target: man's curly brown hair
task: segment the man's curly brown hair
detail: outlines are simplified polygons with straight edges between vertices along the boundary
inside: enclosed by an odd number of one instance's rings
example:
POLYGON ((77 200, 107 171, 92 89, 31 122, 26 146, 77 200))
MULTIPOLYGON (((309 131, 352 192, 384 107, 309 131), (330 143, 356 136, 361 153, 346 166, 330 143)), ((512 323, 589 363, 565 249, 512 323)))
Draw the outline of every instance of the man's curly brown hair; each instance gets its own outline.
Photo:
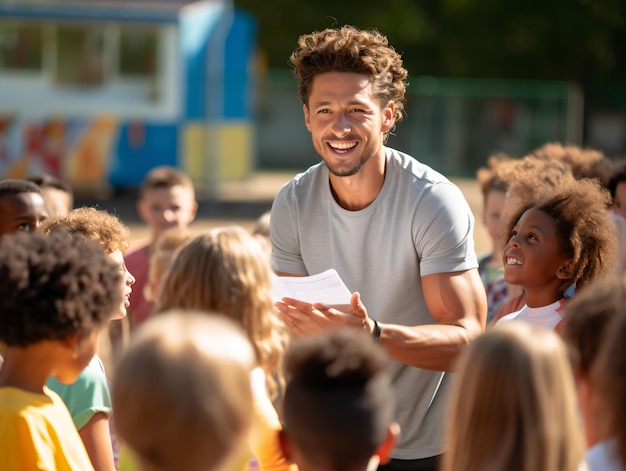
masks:
POLYGON ((121 275, 116 266, 98 245, 79 236, 69 236, 58 231, 47 236, 40 233, 18 233, 5 236, 0 241, 0 332, 0 340, 8 345, 25 346, 45 340, 63 340, 76 333, 82 338, 107 322, 116 308, 122 301, 122 293, 120 289, 121 275))
POLYGON ((401 56, 389 44, 387 38, 376 30, 361 30, 349 25, 336 29, 328 28, 323 31, 299 36, 298 45, 289 58, 299 84, 298 98, 307 107, 313 80, 317 75, 329 72, 346 72, 364 74, 371 76, 375 96, 383 108, 391 102, 395 104, 394 119, 396 123, 402 121, 408 73, 403 66, 401 56))
POLYGON ((122 223, 118 217, 109 213, 105 210, 101 210, 90 207, 82 207, 73 210, 66 216, 56 220, 49 220, 44 222, 41 231, 47 235, 60 229, 71 234, 79 234, 88 239, 96 242, 109 254, 119 250, 124 254, 129 247, 129 228, 122 223))

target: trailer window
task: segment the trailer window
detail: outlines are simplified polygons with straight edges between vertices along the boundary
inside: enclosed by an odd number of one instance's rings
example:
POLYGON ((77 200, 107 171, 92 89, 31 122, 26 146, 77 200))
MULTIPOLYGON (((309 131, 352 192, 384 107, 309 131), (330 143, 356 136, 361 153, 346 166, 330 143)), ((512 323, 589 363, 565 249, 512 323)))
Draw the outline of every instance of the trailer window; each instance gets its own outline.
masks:
POLYGON ((71 86, 89 88, 102 86, 105 79, 104 54, 104 27, 58 25, 56 38, 57 44, 56 83, 61 86, 71 86))
POLYGON ((43 52, 43 36, 42 27, 39 25, 10 24, 0 23, 0 69, 8 71, 20 71, 35 72, 41 70, 43 62, 42 58, 43 52))

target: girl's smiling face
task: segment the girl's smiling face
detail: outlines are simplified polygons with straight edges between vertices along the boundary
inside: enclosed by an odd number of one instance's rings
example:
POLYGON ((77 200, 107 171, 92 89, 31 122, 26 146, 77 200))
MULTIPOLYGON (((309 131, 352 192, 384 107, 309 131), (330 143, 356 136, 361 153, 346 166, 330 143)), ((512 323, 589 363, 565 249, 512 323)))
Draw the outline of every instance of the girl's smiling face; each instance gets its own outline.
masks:
POLYGON ((550 304, 561 298, 563 281, 571 278, 571 259, 565 256, 561 238, 557 231, 557 227, 553 219, 541 210, 531 208, 522 215, 513 228, 510 238, 504 249, 504 260, 505 280, 510 284, 522 286, 526 290, 527 302, 530 307, 537 307, 550 304))

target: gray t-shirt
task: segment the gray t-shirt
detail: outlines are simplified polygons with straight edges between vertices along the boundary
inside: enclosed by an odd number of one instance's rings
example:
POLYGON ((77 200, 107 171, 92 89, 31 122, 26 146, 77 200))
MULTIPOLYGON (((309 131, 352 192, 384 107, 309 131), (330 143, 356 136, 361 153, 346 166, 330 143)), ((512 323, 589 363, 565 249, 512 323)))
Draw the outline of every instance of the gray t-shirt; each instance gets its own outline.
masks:
MULTIPOLYGON (((331 195, 327 166, 322 162, 313 166, 285 185, 274 200, 271 214, 272 266, 276 271, 311 276, 330 268, 335 268, 350 290, 359 292, 369 315, 380 322, 407 325, 435 324, 435 320, 426 307, 421 284, 421 275, 460 271, 478 267, 473 238, 473 215, 461 191, 442 175, 405 154, 386 147, 386 170, 384 184, 378 196, 369 206, 359 211, 344 210, 331 195)), ((442 438, 446 397, 452 375, 416 368, 392 360, 392 373, 396 403, 396 419, 401 427, 401 437, 392 456, 398 459, 419 459, 437 455, 443 452, 442 438)))

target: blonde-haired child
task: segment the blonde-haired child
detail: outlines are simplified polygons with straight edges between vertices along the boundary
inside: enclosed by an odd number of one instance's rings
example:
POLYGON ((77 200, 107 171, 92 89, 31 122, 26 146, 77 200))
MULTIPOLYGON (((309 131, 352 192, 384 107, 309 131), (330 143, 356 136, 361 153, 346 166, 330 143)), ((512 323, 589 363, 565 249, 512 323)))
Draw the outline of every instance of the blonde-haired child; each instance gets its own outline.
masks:
POLYGON ((519 207, 510 219, 507 226, 508 242, 504 248, 505 279, 507 283, 520 286, 524 289, 526 305, 521 309, 503 317, 497 322, 522 320, 538 324, 550 329, 556 328, 564 316, 565 291, 573 284, 578 292, 592 280, 615 269, 617 243, 614 226, 607 211, 610 200, 608 193, 597 182, 590 180, 575 180, 563 184, 558 190, 532 205, 519 207))
POLYGON ((253 404, 250 380, 250 374, 256 363, 255 355, 247 338, 241 327, 231 320, 219 314, 193 311, 184 312, 173 310, 150 319, 139 329, 120 360, 112 390, 113 403, 118 415, 117 428, 125 443, 133 450, 141 468, 146 471, 230 471, 241 468, 248 456, 247 440, 253 423, 253 404))
POLYGON ((253 373, 256 412, 264 430, 253 437, 252 450, 262 470, 283 470, 288 468, 289 464, 280 450, 276 432, 281 428, 277 413, 270 400, 279 394, 284 383, 282 368, 283 357, 288 341, 287 329, 275 310, 272 299, 271 270, 268 258, 259 243, 243 228, 235 226, 214 229, 193 239, 181 248, 170 265, 162 281, 160 295, 156 305, 155 313, 173 309, 196 309, 219 312, 236 321, 243 327, 253 347, 259 367, 253 373))
POLYGON ((480 471, 485 470, 528 471, 577 471, 583 457, 583 443, 570 364, 564 344, 555 333, 528 323, 518 325, 506 324, 498 325, 477 338, 459 358, 457 366, 458 375, 452 392, 446 431, 446 451, 444 455, 442 471, 480 471))

